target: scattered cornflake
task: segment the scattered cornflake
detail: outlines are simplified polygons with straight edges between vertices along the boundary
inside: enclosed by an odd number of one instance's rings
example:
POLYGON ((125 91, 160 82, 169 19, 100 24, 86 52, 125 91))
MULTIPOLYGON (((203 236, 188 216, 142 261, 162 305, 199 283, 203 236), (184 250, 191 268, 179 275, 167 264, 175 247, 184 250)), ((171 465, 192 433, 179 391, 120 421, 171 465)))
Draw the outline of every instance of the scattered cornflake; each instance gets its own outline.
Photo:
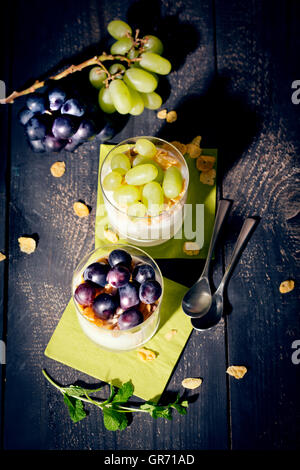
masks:
POLYGON ((211 169, 211 170, 205 172, 201 172, 200 175, 200 182, 201 182, 206 185, 210 185, 213 186, 215 182, 216 173, 215 169, 211 169))
POLYGON ((199 147, 200 147, 201 139, 202 141, 202 136, 197 136, 190 142, 193 144, 199 147))
POLYGON ((83 203, 78 201, 73 204, 73 207, 74 211, 78 217, 85 217, 89 215, 89 208, 83 203))
POLYGON ((187 150, 185 149, 187 149, 186 144, 184 144, 178 141, 172 141, 171 144, 177 148, 183 155, 185 154, 187 150))
POLYGON ((195 242, 185 242, 183 246, 183 249, 184 253, 190 256, 194 256, 199 254, 200 248, 199 244, 195 242))
POLYGON ((157 112, 157 117, 160 119, 166 119, 167 115, 168 114, 167 109, 164 109, 157 112))
POLYGON ((0 253, 0 262, 5 260, 6 258, 6 257, 1 251, 0 253))
POLYGON ((202 379, 200 378, 187 378, 182 381, 182 385, 184 388, 191 389, 195 389, 199 387, 202 383, 202 379))
POLYGON ((65 162, 60 161, 56 161, 58 162, 53 163, 51 167, 50 168, 51 173, 53 176, 58 178, 62 176, 65 172, 65 162))
POLYGON ((176 111, 172 110, 167 113, 166 120, 168 123, 172 123, 176 121, 177 119, 177 115, 176 111))
POLYGON ((36 242, 34 238, 30 237, 20 237, 18 238, 19 246, 21 251, 27 254, 30 254, 34 252, 36 248, 36 242))
POLYGON ((173 337, 177 334, 177 329, 172 329, 168 331, 165 335, 165 339, 168 339, 166 340, 171 341, 173 337))
POLYGON ((188 143, 186 147, 186 151, 192 159, 199 157, 201 155, 202 151, 202 149, 198 146, 192 143, 188 143))
POLYGON ((109 228, 105 228, 104 231, 104 237, 108 240, 113 243, 117 243, 119 239, 119 238, 118 234, 111 229, 109 228))
POLYGON ((215 163, 216 159, 215 157, 211 156, 202 155, 198 157, 197 156, 196 165, 197 169, 204 172, 207 172, 212 169, 215 163))
POLYGON ((280 283, 279 289, 280 293, 287 293, 293 290, 295 286, 295 282, 292 280, 287 280, 280 283))
POLYGON ((149 349, 144 348, 140 348, 137 352, 138 355, 141 360, 149 362, 149 361, 153 361, 157 356, 157 354, 153 351, 149 349))
POLYGON ((228 374, 236 378, 237 379, 241 379, 246 373, 247 372, 247 368, 244 366, 229 366, 226 371, 228 374))

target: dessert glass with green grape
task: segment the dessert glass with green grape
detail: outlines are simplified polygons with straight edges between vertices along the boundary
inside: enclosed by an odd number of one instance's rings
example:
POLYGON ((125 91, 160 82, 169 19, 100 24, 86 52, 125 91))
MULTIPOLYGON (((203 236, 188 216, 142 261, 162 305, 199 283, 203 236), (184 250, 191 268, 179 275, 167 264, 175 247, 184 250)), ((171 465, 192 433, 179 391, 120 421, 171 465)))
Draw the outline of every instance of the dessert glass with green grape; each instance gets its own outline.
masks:
POLYGON ((120 237, 135 245, 142 246, 152 246, 161 244, 173 237, 181 229, 184 213, 184 205, 186 201, 189 181, 189 173, 187 164, 183 156, 175 146, 160 138, 145 136, 129 138, 115 146, 107 155, 102 164, 100 172, 100 182, 106 209, 111 227, 118 233, 120 237))

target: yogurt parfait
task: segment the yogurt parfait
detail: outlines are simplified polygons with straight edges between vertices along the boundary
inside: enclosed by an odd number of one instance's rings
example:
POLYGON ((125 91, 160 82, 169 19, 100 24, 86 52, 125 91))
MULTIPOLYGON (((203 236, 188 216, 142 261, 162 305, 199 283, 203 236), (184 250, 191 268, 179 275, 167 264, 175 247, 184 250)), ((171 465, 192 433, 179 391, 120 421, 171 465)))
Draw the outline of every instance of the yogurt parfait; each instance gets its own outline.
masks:
POLYGON ((189 178, 188 167, 184 158, 178 149, 171 144, 161 139, 147 136, 131 138, 120 143, 109 152, 102 165, 100 173, 100 182, 106 209, 111 226, 121 237, 138 246, 151 246, 163 243, 174 236, 181 228, 183 221, 183 208, 186 201, 189 178))
POLYGON ((139 347, 151 338, 158 328, 160 315, 160 308, 163 292, 163 280, 160 270, 152 258, 140 249, 127 245, 115 245, 114 248, 106 246, 98 248, 84 258, 74 272, 72 283, 72 295, 79 323, 85 334, 93 341, 105 349, 117 352, 132 350, 139 347))

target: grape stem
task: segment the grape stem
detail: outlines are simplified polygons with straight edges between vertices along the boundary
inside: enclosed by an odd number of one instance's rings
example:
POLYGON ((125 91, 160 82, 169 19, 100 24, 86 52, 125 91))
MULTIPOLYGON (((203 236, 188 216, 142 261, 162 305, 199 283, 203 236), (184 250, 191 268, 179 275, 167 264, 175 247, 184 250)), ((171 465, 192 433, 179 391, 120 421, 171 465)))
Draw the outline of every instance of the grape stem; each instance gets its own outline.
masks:
POLYGON ((7 97, 0 100, 0 104, 12 104, 16 98, 32 93, 33 93, 38 89, 44 87, 47 80, 59 80, 63 78, 72 73, 80 71, 87 67, 94 65, 98 65, 104 70, 108 77, 108 79, 112 79, 114 76, 111 75, 103 63, 105 61, 109 61, 116 60, 125 61, 129 65, 133 62, 139 61, 141 59, 139 57, 130 59, 124 56, 120 55, 109 55, 104 52, 99 56, 95 56, 77 65, 72 65, 56 75, 51 76, 47 79, 41 81, 37 80, 29 87, 23 90, 19 91, 14 91, 7 97))

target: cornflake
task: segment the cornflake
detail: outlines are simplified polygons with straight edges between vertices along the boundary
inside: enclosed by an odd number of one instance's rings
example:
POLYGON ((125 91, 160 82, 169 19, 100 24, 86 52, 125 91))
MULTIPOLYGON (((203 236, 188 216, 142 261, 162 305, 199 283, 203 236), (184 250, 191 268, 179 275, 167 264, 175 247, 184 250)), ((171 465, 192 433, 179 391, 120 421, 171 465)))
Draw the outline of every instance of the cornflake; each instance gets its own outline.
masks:
POLYGON ((215 157, 211 156, 208 156, 202 155, 198 157, 196 161, 196 165, 197 169, 203 172, 207 172, 212 169, 214 165, 216 160, 215 157))
POLYGON ((53 176, 58 178, 62 176, 65 172, 65 162, 60 161, 56 161, 58 162, 53 163, 51 167, 50 168, 51 173, 53 176))
POLYGON ((165 335, 165 339, 168 339, 166 340, 171 341, 173 337, 177 334, 177 329, 172 329, 168 331, 165 335))
POLYGON ((247 372, 247 368, 244 366, 229 366, 226 371, 228 374, 236 378, 237 379, 241 379, 246 373, 247 372))
POLYGON ((168 114, 166 109, 162 109, 164 110, 160 110, 157 114, 157 117, 160 119, 166 119, 167 115, 168 114))
POLYGON ((173 110, 173 111, 168 112, 166 117, 166 121, 169 123, 173 123, 174 122, 177 120, 177 115, 176 111, 173 110))
POLYGON ((198 243, 194 242, 185 242, 183 246, 183 249, 184 253, 190 256, 198 255, 200 250, 200 247, 198 243))
POLYGON ((18 240, 19 246, 21 251, 27 254, 30 254, 34 252, 36 248, 36 240, 31 237, 19 237, 18 240))
POLYGON ((73 204, 73 207, 74 211, 78 217, 85 217, 89 215, 89 208, 83 203, 78 201, 73 204))
POLYGON ((284 281, 280 284, 279 289, 280 293, 287 293, 293 290, 295 286, 295 282, 292 280, 287 280, 285 281, 284 281))
POLYGON ((211 170, 205 172, 201 172, 200 175, 200 182, 201 182, 206 185, 210 185, 213 186, 215 182, 216 173, 215 169, 211 169, 211 170))
POLYGON ((202 152, 202 150, 199 146, 192 143, 188 143, 186 147, 186 150, 190 157, 194 159, 200 156, 202 152))
POLYGON ((0 251, 0 262, 5 260, 6 258, 6 256, 2 253, 0 251))
POLYGON ((171 144, 175 147, 184 155, 186 153, 187 149, 187 148, 186 144, 184 144, 178 141, 172 141, 171 144))
POLYGON ((117 243, 119 239, 119 238, 118 234, 113 231, 113 230, 109 228, 105 228, 107 229, 104 229, 104 237, 108 240, 113 243, 117 243))
POLYGON ((199 387, 202 383, 202 379, 200 378, 187 378, 182 381, 182 385, 184 388, 191 389, 195 389, 199 387))
POLYGON ((201 139, 202 141, 202 136, 197 136, 190 142, 193 144, 199 147, 200 147, 201 139))
POLYGON ((140 348, 137 352, 137 353, 139 357, 142 361, 146 361, 149 362, 154 360, 157 356, 157 354, 153 351, 149 349, 144 348, 140 348))

